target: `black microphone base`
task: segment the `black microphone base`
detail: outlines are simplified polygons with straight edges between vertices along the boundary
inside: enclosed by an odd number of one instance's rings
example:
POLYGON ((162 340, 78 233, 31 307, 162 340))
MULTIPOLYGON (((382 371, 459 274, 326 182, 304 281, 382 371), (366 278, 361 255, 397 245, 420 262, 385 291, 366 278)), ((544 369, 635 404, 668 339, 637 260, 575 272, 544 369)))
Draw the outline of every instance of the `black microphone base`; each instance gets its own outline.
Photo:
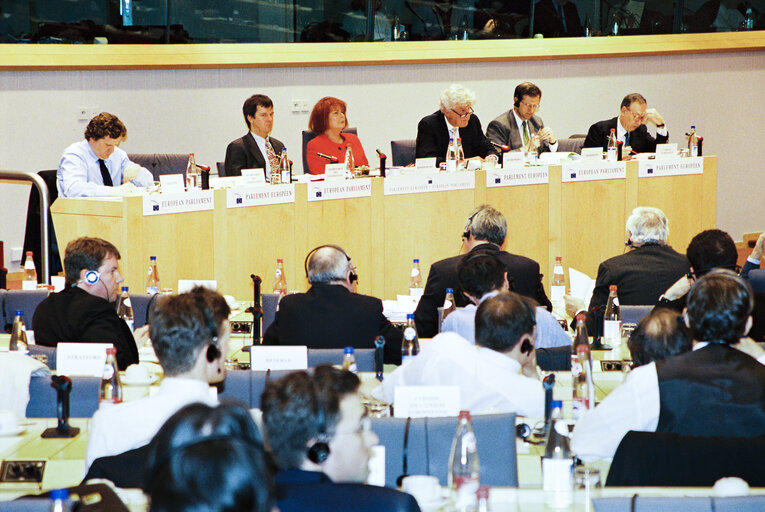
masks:
POLYGON ((612 347, 605 345, 601 342, 600 338, 596 338, 593 342, 590 347, 591 350, 595 350, 608 351, 612 350, 612 347))
POLYGON ((60 429, 56 427, 48 428, 41 434, 41 438, 72 438, 77 436, 80 432, 80 428, 68 426, 65 428, 60 429))

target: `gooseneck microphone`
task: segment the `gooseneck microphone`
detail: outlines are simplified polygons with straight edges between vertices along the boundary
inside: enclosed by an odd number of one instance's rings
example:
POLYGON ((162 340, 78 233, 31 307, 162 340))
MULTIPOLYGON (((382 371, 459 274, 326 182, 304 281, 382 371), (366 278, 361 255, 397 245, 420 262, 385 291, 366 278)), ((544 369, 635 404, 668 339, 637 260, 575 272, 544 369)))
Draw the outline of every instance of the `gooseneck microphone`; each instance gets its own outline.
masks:
POLYGON ((384 178, 386 175, 386 162, 387 156, 378 149, 376 149, 376 152, 379 158, 380 162, 380 176, 384 178))
POLYGON ((507 145, 499 144, 493 141, 489 140, 490 143, 495 147, 503 152, 507 152, 511 150, 511 148, 507 145))
MULTIPOLYGON (((253 306, 244 311, 248 313, 251 313, 253 317, 252 334, 252 345, 259 344, 261 343, 261 322, 263 314, 261 303, 261 287, 262 279, 258 276, 252 273, 250 277, 253 282, 253 306)), ((241 351, 248 352, 250 347, 248 346, 244 346, 241 351)))
POLYGON ((318 152, 317 151, 316 155, 331 162, 338 162, 338 158, 334 156, 328 155, 318 152))

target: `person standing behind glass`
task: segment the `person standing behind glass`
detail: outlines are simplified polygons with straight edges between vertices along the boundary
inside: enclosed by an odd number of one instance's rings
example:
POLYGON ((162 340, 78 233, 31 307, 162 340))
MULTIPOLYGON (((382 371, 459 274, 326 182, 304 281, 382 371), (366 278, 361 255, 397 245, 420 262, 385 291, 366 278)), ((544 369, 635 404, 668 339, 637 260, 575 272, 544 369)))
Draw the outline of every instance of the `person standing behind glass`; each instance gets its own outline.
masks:
POLYGON ((368 166, 368 162, 359 138, 355 134, 341 132, 349 126, 346 115, 347 106, 345 102, 337 98, 331 97, 324 97, 317 102, 312 111, 309 120, 309 130, 320 134, 306 144, 306 160, 308 164, 308 172, 312 174, 323 174, 325 166, 329 161, 321 157, 316 153, 337 157, 337 163, 343 162, 346 154, 346 147, 350 146, 357 167, 368 166))

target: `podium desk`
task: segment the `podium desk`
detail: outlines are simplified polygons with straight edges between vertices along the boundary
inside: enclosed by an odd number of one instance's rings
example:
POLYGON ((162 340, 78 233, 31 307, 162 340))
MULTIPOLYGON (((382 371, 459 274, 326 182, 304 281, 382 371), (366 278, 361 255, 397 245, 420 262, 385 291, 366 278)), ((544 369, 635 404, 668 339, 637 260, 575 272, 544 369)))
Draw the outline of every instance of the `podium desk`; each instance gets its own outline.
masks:
POLYGON ((419 258, 424 281, 431 263, 459 253, 467 215, 478 205, 488 203, 499 209, 508 219, 508 235, 503 249, 538 260, 547 287, 556 256, 563 256, 564 267, 574 267, 594 277, 601 261, 624 252, 626 218, 636 206, 655 206, 666 212, 670 225, 669 244, 682 254, 693 235, 715 226, 717 157, 703 157, 703 174, 638 177, 638 161, 626 162, 626 178, 569 182, 562 178, 562 166, 550 166, 548 183, 510 186, 488 186, 486 170, 463 174, 471 186, 455 190, 430 189, 418 193, 386 193, 385 182, 390 186, 397 178, 372 178, 368 196, 328 200, 308 200, 312 184, 294 183, 294 202, 229 208, 227 204, 227 190, 214 190, 214 207, 208 211, 143 216, 143 197, 111 198, 59 198, 51 208, 60 247, 78 236, 99 236, 114 243, 122 255, 120 266, 127 285, 134 291, 143 291, 149 255, 157 256, 162 287, 176 289, 178 279, 216 279, 220 292, 242 298, 252 297, 251 273, 262 277, 264 292, 271 289, 277 258, 283 258, 289 290, 305 291, 308 287, 303 262, 310 249, 328 243, 341 245, 352 258, 359 274, 358 292, 388 298, 407 293, 412 259, 419 258))

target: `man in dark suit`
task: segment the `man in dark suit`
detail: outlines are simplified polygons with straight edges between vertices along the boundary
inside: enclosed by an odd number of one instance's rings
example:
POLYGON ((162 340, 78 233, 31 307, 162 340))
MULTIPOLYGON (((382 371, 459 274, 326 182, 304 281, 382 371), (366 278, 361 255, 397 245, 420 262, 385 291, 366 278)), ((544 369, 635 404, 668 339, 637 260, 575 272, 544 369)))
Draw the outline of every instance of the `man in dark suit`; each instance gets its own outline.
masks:
POLYGON ((450 137, 454 139, 461 138, 465 159, 478 157, 482 159, 492 155, 497 158, 497 152, 483 133, 480 121, 473 113, 472 105, 476 102, 474 93, 460 85, 454 84, 441 93, 439 110, 421 119, 418 125, 416 144, 416 158, 436 157, 436 164, 440 165, 445 159, 450 137))
POLYGON ((625 96, 621 104, 619 116, 611 119, 598 122, 590 127, 584 143, 582 147, 601 147, 606 150, 611 129, 615 129, 617 140, 622 141, 625 149, 629 146, 633 153, 656 152, 656 145, 668 142, 668 129, 663 118, 655 108, 647 109, 647 101, 640 93, 633 93, 625 96), (653 123, 656 127, 656 139, 649 133, 645 124, 646 121, 653 123))
POLYGON ((750 285, 755 293, 765 293, 765 269, 761 269, 761 262, 765 246, 765 233, 761 233, 750 256, 747 259, 741 271, 741 275, 750 285))
POLYGON ((257 94, 247 99, 243 106, 244 119, 249 132, 242 137, 231 142, 227 147, 225 159, 225 170, 226 176, 241 176, 241 169, 264 168, 266 180, 269 180, 272 169, 278 171, 279 157, 284 146, 282 142, 269 136, 273 126, 273 102, 268 96, 257 94))
POLYGON ((306 263, 306 272, 311 288, 305 293, 287 295, 281 299, 275 318, 264 334, 263 343, 267 345, 304 345, 310 348, 343 348, 347 346, 358 348, 375 348, 374 340, 379 334, 385 337, 384 358, 386 364, 400 364, 402 333, 384 317, 381 299, 370 296, 354 293, 357 276, 350 257, 338 246, 327 245, 318 247, 309 253, 306 263))
POLYGON ((584 32, 576 5, 568 0, 541 0, 535 4, 535 10, 534 23, 535 25, 534 34, 542 34, 546 37, 576 37, 584 35, 584 32))
POLYGON ((325 365, 316 368, 311 376, 305 371, 294 372, 278 380, 268 382, 261 398, 264 433, 275 463, 279 470, 275 477, 276 502, 280 511, 285 512, 310 510, 339 512, 361 510, 369 511, 416 512, 420 509, 411 495, 391 489, 364 484, 368 476, 370 448, 380 441, 372 430, 358 391, 361 382, 355 374, 325 365))
POLYGON ((516 86, 514 93, 514 108, 502 114, 489 123, 486 133, 488 139, 498 144, 510 146, 510 150, 522 150, 526 148, 532 135, 537 133, 541 144, 540 151, 557 151, 558 144, 555 135, 549 127, 545 127, 541 118, 534 114, 540 109, 542 90, 531 82, 524 82, 516 86))
POLYGON ((500 249, 504 245, 507 229, 507 221, 503 214, 489 205, 481 205, 470 214, 463 235, 463 244, 466 254, 450 257, 432 264, 428 276, 423 294, 419 301, 415 314, 416 327, 420 337, 431 338, 438 333, 439 321, 437 308, 443 306, 446 288, 453 288, 456 306, 463 307, 470 303, 463 294, 458 280, 458 266, 462 260, 478 252, 492 252, 505 266, 511 290, 536 300, 538 304, 552 311, 552 306, 544 290, 538 263, 530 258, 509 253, 500 249))
MULTIPOLYGON (((64 263, 67 285, 63 291, 50 295, 38 305, 34 313, 33 320, 36 344, 54 347, 60 342, 89 342, 112 343, 117 350, 118 369, 123 370, 131 364, 138 363, 138 352, 133 334, 125 321, 118 317, 113 300, 117 298, 123 278, 119 272, 120 253, 114 245, 100 238, 81 237, 68 243, 65 252, 64 263)), ((148 326, 140 331, 145 336, 148 326)))

